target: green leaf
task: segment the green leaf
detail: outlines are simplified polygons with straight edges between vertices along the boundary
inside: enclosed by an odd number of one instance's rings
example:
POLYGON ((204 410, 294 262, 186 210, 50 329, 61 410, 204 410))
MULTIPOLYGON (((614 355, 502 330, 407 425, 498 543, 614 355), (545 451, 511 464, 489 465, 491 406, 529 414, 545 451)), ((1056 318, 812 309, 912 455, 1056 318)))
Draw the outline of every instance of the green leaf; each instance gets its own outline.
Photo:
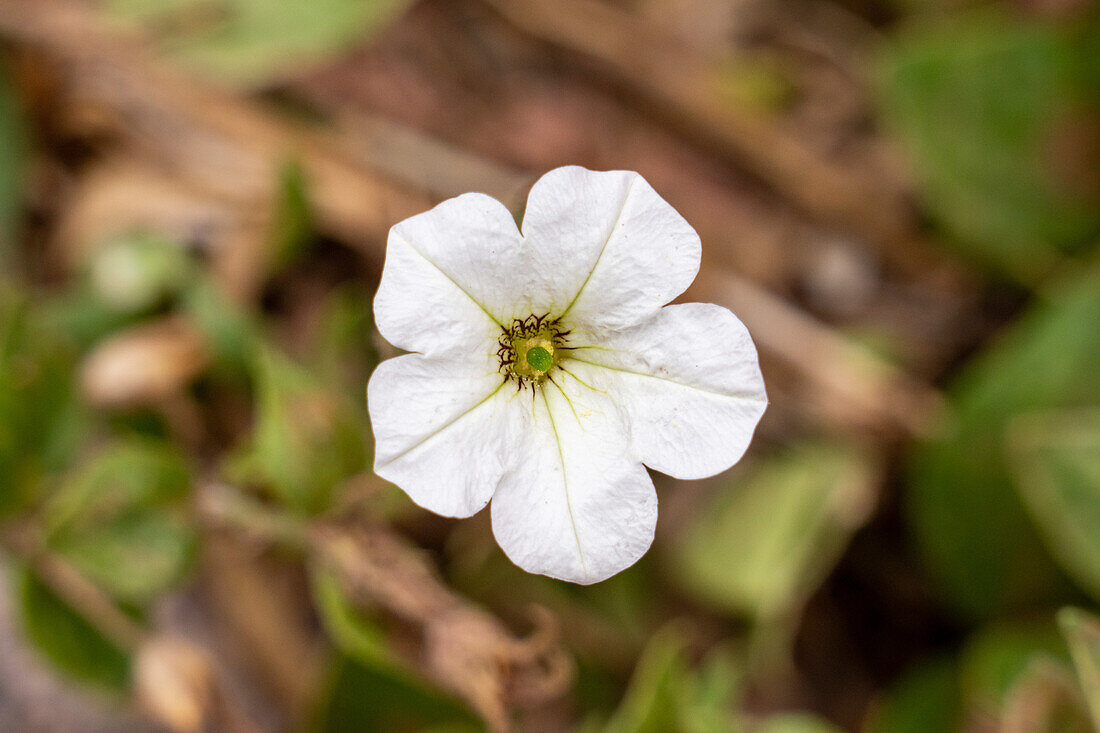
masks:
POLYGON ((840 729, 833 725, 815 716, 802 713, 787 713, 771 717, 753 729, 753 733, 840 733, 840 729))
POLYGON ((271 274, 277 274, 285 270, 303 255, 314 236, 314 224, 307 191, 307 184, 304 172, 298 163, 292 162, 283 166, 280 173, 275 209, 276 219, 272 228, 273 240, 270 249, 272 253, 270 269, 271 274))
POLYGON ((119 600, 142 604, 171 587, 183 574, 193 553, 194 534, 174 504, 188 494, 190 487, 189 469, 183 458, 168 445, 152 441, 133 440, 118 443, 87 464, 79 467, 45 507, 43 521, 49 545, 87 577, 119 600))
POLYGON ((1076 608, 1065 608, 1058 612, 1057 619, 1063 635, 1067 641, 1080 684, 1090 711, 1094 727, 1100 731, 1100 619, 1076 608))
MULTIPOLYGON (((311 352, 318 372, 330 383, 344 385, 351 391, 362 394, 370 374, 379 361, 379 354, 373 340, 375 332, 369 295, 358 284, 335 289, 327 299, 324 305, 317 337, 311 352)), ((365 400, 356 402, 365 410, 365 400)))
POLYGON ((266 485, 287 506, 299 512, 314 513, 327 510, 334 489, 340 482, 363 470, 367 464, 364 419, 336 394, 329 391, 309 372, 271 349, 264 349, 258 361, 256 426, 252 446, 244 465, 244 472, 251 475, 251 480, 266 485))
POLYGON ((999 712, 1014 685, 1035 661, 1044 660, 1058 663, 1068 661, 1063 645, 1053 625, 1019 624, 1002 623, 985 629, 971 636, 960 654, 959 665, 960 690, 966 708, 999 712))
POLYGON ((55 549, 85 576, 120 600, 138 604, 146 603, 178 582, 193 556, 195 540, 194 533, 185 521, 163 509, 146 509, 121 516, 93 531, 63 536, 55 542, 55 549))
POLYGON ((626 694, 618 709, 602 729, 602 733, 732 733, 742 729, 733 715, 733 698, 739 678, 735 663, 725 650, 720 649, 709 658, 701 671, 694 672, 688 669, 685 630, 673 622, 653 636, 640 658, 626 694))
POLYGON ((58 338, 50 323, 38 317, 29 298, 0 281, 0 517, 16 512, 38 499, 51 475, 71 460, 78 444, 85 414, 80 406, 73 377, 76 370, 75 352, 58 338))
POLYGON ((1004 12, 948 15, 943 22, 908 28, 885 53, 881 95, 884 114, 906 147, 922 181, 926 203, 967 254, 1030 283, 1056 265, 1063 253, 1078 249, 1100 234, 1100 210, 1093 192, 1075 192, 1071 181, 1061 180, 1059 167, 1076 162, 1053 159, 1059 134, 1095 100, 1095 88, 1089 79, 1090 57, 1096 50, 1086 34, 1014 18, 1004 12))
POLYGON ((228 0, 216 3, 204 0, 111 0, 110 11, 119 19, 145 23, 161 30, 162 50, 187 66, 232 84, 259 86, 283 77, 301 73, 303 68, 323 61, 333 54, 347 50, 382 30, 408 6, 410 0, 228 0))
POLYGON ((17 568, 14 573, 13 582, 18 598, 21 627, 27 639, 57 668, 79 680, 108 692, 123 694, 128 686, 130 663, 128 656, 104 638, 78 614, 60 600, 25 568, 17 568))
POLYGON ((739 54, 737 58, 724 60, 716 65, 713 73, 715 93, 731 107, 775 114, 789 108, 797 98, 797 86, 790 74, 776 59, 765 54, 755 56, 739 54))
POLYGON ((90 287, 77 287, 61 293, 38 306, 41 320, 53 324, 72 344, 76 350, 83 352, 108 335, 127 326, 135 324, 146 315, 139 312, 121 310, 104 303, 90 287))
POLYGON ((184 457, 169 444, 152 440, 128 439, 116 442, 90 461, 76 468, 62 488, 52 497, 44 513, 45 530, 51 539, 62 534, 91 530, 124 514, 136 507, 163 505, 186 497, 191 485, 189 468, 184 457))
POLYGON ((245 309, 227 297, 211 277, 199 276, 181 296, 181 307, 203 335, 217 367, 242 375, 248 372, 256 360, 261 342, 260 327, 245 309))
POLYGON ((307 729, 321 733, 361 733, 365 731, 412 731, 460 733, 481 733, 485 727, 469 713, 440 698, 421 695, 386 674, 350 659, 340 659, 334 665, 313 720, 307 729))
POLYGON ((1095 598, 1100 599, 1100 408, 1020 416, 1011 426, 1011 439, 1019 489, 1049 549, 1065 571, 1095 598))
POLYGON ((1010 423, 1018 415, 1034 411, 1100 404, 1100 341, 1095 324, 1100 322, 1100 273, 1092 273, 1054 289, 1048 299, 1038 303, 964 368, 948 390, 951 412, 937 433, 918 447, 909 466, 905 511, 928 567, 946 597, 959 612, 971 616, 986 616, 1001 609, 1064 596, 1065 584, 1043 546, 1013 484, 1007 461, 1007 434, 1010 423))
POLYGON ((675 579, 696 597, 721 608, 766 621, 795 611, 831 570, 855 530, 866 520, 874 500, 875 472, 859 453, 844 447, 807 445, 761 464, 746 476, 742 471, 730 485, 719 492, 687 533, 677 552, 675 579))
POLYGON ((335 644, 351 661, 340 666, 321 717, 326 721, 320 728, 325 731, 382 730, 421 729, 425 726, 449 722, 461 725, 454 730, 481 730, 481 724, 462 702, 433 686, 389 651, 384 630, 376 623, 356 609, 343 593, 337 580, 328 571, 318 570, 312 574, 313 591, 317 609, 325 629, 335 644))
POLYGON ((116 311, 143 313, 163 304, 183 290, 196 273, 196 267, 183 244, 149 232, 132 232, 107 241, 97 250, 89 263, 88 278, 91 291, 99 302, 116 311))
POLYGON ((410 674, 396 659, 387 648, 384 630, 377 624, 356 610, 344 594, 336 578, 328 570, 317 570, 311 574, 315 603, 323 624, 330 637, 340 649, 350 657, 367 666, 397 671, 402 674, 410 674))
POLYGON ((961 701, 958 683, 958 677, 954 660, 947 658, 925 662, 906 672, 892 687, 885 701, 876 711, 864 733, 925 733, 929 731, 945 731, 958 730, 961 717, 961 701))
POLYGON ((684 652, 685 642, 681 630, 670 628, 657 634, 647 647, 637 665, 628 690, 620 706, 604 729, 603 733, 639 733, 677 730, 677 695, 687 670, 684 652))

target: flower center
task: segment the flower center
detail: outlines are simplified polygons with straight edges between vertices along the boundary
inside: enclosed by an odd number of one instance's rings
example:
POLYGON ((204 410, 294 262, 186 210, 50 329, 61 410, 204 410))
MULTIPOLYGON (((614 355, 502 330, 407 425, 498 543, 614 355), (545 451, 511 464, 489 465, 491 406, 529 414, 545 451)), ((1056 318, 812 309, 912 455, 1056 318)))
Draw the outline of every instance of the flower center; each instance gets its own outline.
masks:
POLYGON ((524 319, 514 319, 511 325, 503 329, 499 342, 500 347, 497 353, 500 360, 499 370, 504 374, 506 380, 515 380, 519 389, 541 383, 570 349, 566 344, 568 332, 562 330, 558 321, 553 321, 548 314, 541 316, 531 315, 524 319))
POLYGON ((512 367, 514 373, 520 376, 541 379, 551 368, 554 364, 554 356, 555 350, 552 339, 546 334, 539 333, 532 337, 518 337, 513 340, 513 349, 515 357, 512 367))

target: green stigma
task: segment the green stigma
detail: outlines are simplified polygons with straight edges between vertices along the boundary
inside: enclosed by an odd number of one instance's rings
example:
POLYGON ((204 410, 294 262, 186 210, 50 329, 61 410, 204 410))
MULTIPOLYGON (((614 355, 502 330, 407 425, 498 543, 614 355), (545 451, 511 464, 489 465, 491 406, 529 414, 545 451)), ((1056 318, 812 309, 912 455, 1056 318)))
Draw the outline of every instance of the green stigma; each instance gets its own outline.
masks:
POLYGON ((540 346, 536 346, 526 351, 526 358, 527 362, 533 370, 540 372, 545 372, 549 370, 553 363, 553 359, 551 354, 547 349, 540 346))

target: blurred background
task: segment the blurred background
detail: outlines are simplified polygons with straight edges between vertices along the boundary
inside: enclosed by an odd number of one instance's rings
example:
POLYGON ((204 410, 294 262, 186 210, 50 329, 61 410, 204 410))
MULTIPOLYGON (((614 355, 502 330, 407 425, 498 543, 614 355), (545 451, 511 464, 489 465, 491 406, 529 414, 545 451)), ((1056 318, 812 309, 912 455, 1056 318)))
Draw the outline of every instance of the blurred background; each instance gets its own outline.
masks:
POLYGON ((1100 720, 1100 428, 1100 7, 1087 0, 103 0, 0 0, 0 731, 25 732, 500 731, 830 733, 1090 731, 1100 720), (363 390, 372 367, 395 352, 373 330, 371 308, 390 225, 463 191, 488 192, 520 216, 528 187, 545 170, 565 164, 639 171, 703 236, 703 273, 683 299, 720 302, 746 321, 758 345, 771 403, 747 457, 729 473, 694 483, 655 475, 662 509, 655 546, 635 567, 593 588, 521 573, 494 544, 486 512, 460 522, 431 516, 375 476, 363 390))

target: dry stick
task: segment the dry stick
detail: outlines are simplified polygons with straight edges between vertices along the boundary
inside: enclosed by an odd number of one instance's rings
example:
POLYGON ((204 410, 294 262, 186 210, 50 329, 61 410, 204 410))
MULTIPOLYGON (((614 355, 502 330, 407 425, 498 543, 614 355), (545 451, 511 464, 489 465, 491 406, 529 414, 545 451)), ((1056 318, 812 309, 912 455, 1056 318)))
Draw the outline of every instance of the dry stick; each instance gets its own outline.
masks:
POLYGON ((293 573, 294 569, 257 553, 255 547, 236 526, 232 532, 205 532, 202 543, 203 581, 204 591, 217 610, 216 614, 243 644, 249 666, 261 673, 264 684, 273 692, 280 707, 292 720, 298 720, 310 709, 324 676, 326 652, 324 643, 316 634, 300 596, 301 588, 287 585, 284 570, 293 573))
MULTIPOLYGON (((289 521, 275 511, 223 484, 211 483, 200 489, 199 511, 212 525, 230 527, 267 543, 286 543, 304 550, 311 561, 331 571, 348 597, 364 608, 380 607, 422 629, 426 672, 439 683, 463 697, 495 731, 508 729, 506 700, 524 696, 516 683, 522 681, 543 701, 561 695, 571 678, 571 663, 558 644, 556 632, 536 633, 528 640, 516 639, 495 616, 478 608, 445 586, 424 554, 384 526, 306 525, 289 521)), ((553 628, 549 615, 536 617, 543 632, 553 628)))
POLYGON ((915 216, 907 201, 907 192, 893 181, 864 178, 833 162, 807 146, 773 119, 721 98, 718 64, 646 22, 642 17, 595 0, 485 0, 516 27, 572 53, 595 67, 598 72, 641 99, 686 133, 732 159, 775 188, 818 221, 858 235, 882 246, 889 259, 905 272, 922 272, 930 261, 930 249, 916 233, 915 216))

